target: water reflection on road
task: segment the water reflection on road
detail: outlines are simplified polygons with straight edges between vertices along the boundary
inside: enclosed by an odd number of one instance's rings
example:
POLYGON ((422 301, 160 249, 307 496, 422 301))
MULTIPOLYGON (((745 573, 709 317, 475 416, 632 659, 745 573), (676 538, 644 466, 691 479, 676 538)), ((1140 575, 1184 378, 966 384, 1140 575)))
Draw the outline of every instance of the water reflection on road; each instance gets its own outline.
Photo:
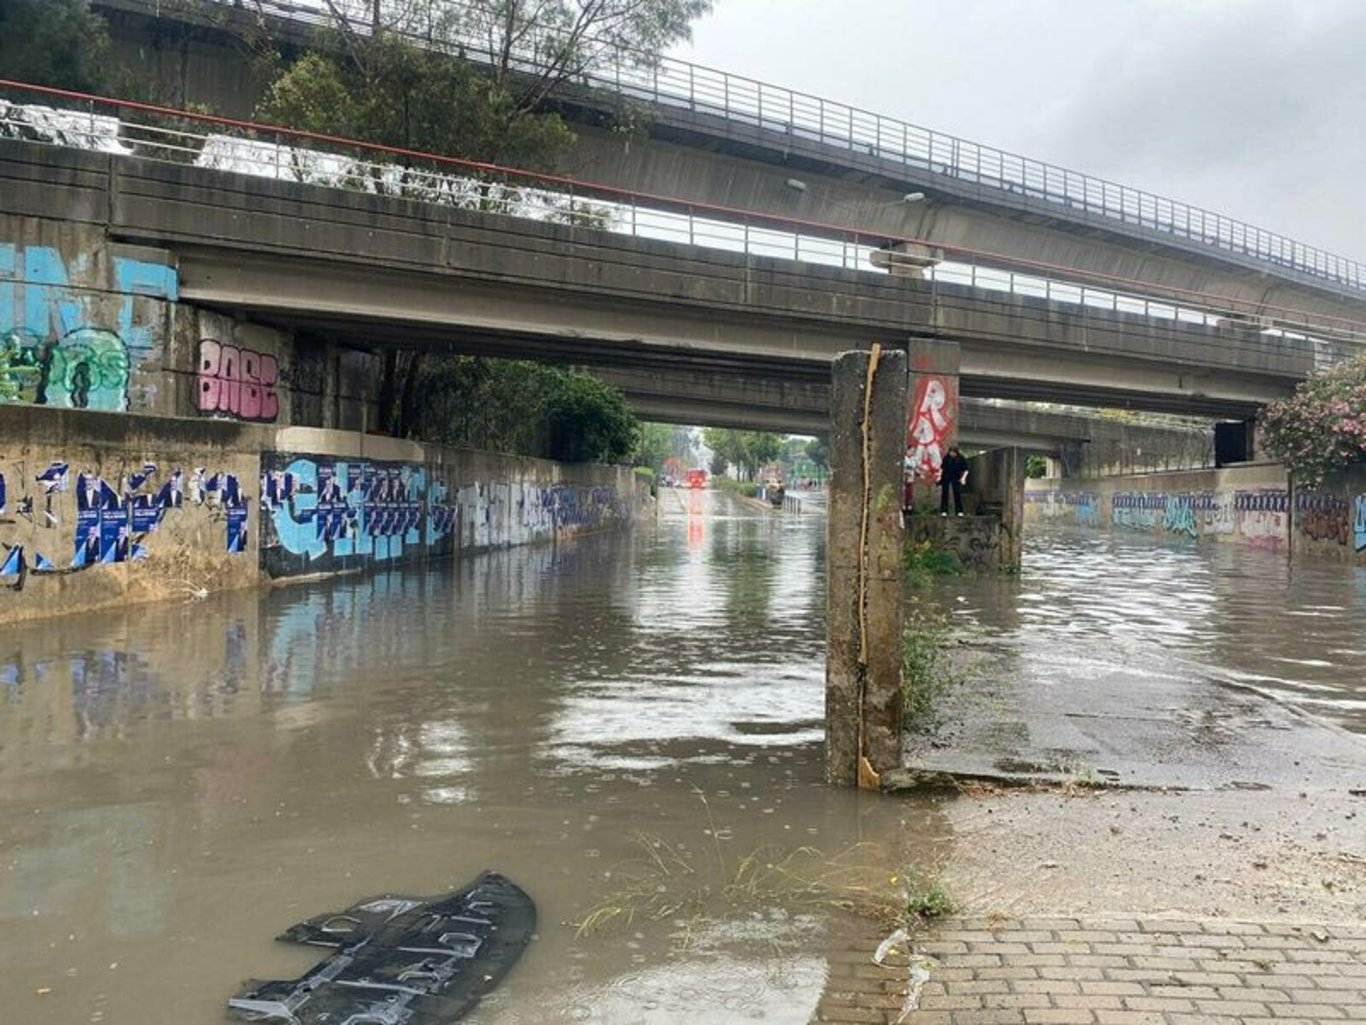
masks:
POLYGON ((941 826, 928 808, 827 790, 821 783, 824 519, 766 516, 712 492, 664 492, 659 522, 630 536, 467 559, 452 571, 393 573, 7 629, 0 643, 0 1006, 27 1024, 221 1022, 223 1000, 247 977, 292 977, 317 956, 269 942, 287 924, 379 892, 437 893, 493 866, 526 885, 542 911, 541 938, 475 1020, 486 1022, 808 1021, 824 982, 826 948, 820 916, 758 886, 725 901, 715 897, 744 855, 766 846, 768 863, 793 856, 807 873, 829 872, 877 889, 901 860, 934 857, 941 826), (674 852, 684 867, 658 885, 699 902, 657 922, 639 920, 580 938, 568 923, 623 897, 623 865, 646 847, 674 852))
POLYGON ((1032 529, 1027 536, 1022 574, 1015 580, 961 578, 945 580, 938 589, 964 629, 978 627, 1010 657, 1007 666, 1021 688, 1050 688, 1064 675, 1094 677, 1105 672, 1168 673, 1261 690, 1358 731, 1366 733, 1366 570, 1324 561, 1288 562, 1283 556, 1258 550, 1050 528, 1032 529))

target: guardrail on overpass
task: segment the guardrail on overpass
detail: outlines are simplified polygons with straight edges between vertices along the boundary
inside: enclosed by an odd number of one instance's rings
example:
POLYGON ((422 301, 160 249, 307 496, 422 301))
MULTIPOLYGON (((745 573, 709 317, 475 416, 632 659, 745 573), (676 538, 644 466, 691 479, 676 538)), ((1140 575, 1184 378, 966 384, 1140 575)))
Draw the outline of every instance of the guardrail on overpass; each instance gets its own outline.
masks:
MULTIPOLYGON (((1336 255, 1236 219, 1148 192, 970 141, 856 107, 673 58, 651 59, 605 42, 598 63, 576 76, 587 86, 660 107, 681 108, 898 163, 906 167, 943 174, 963 182, 1024 197, 1060 211, 1081 212, 1121 224, 1151 230, 1301 274, 1366 295, 1366 263, 1336 255)), ((327 17, 315 6, 276 0, 256 0, 253 6, 274 17, 306 25, 322 24, 327 17)), ((484 50, 477 31, 469 31, 457 41, 461 56, 490 64, 495 57, 484 50)), ((159 0, 101 0, 104 6, 162 16, 159 0)), ((434 26, 410 33, 419 45, 438 46, 434 26)), ((536 72, 541 66, 526 56, 513 53, 512 60, 521 71, 536 72)))
MULTIPOLYGON (((175 164, 193 164, 280 180, 374 194, 388 194, 439 205, 603 229, 642 237, 821 265, 868 270, 873 252, 901 244, 922 245, 916 238, 872 237, 838 226, 633 192, 572 179, 262 124, 0 80, 0 90, 30 100, 67 105, 61 109, 0 101, 0 135, 88 150, 134 155, 175 164)), ((922 272, 928 280, 1007 292, 1062 303, 1212 327, 1232 323, 1291 338, 1314 339, 1320 363, 1332 363, 1366 341, 1366 324, 1345 318, 1244 302, 1184 289, 1124 288, 1132 283, 1102 275, 1059 277, 1057 268, 1035 263, 1024 271, 995 268, 989 254, 937 244, 950 260, 922 272)))

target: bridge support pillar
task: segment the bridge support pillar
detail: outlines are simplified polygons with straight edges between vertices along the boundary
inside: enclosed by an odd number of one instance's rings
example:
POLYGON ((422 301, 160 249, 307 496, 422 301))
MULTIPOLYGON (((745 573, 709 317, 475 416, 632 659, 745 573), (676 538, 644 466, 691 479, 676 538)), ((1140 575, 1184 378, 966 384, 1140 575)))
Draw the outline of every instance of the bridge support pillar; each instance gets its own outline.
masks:
POLYGON ((959 343, 932 339, 911 338, 908 344, 910 402, 906 436, 904 507, 911 510, 919 498, 936 502, 940 465, 949 448, 957 443, 959 414, 959 376, 961 365, 961 349, 959 343))
POLYGON ((1078 440, 1067 440, 1060 443, 1058 455, 1059 476, 1063 478, 1072 478, 1081 475, 1084 462, 1084 456, 1083 443, 1078 440))
POLYGON ((830 465, 832 470, 828 501, 827 646, 826 693, 826 777, 832 783, 877 788, 880 774, 900 765, 902 714, 901 678, 903 614, 902 571, 903 529, 899 499, 902 477, 907 401, 906 356, 902 351, 874 349, 844 353, 834 362, 831 395, 830 465))

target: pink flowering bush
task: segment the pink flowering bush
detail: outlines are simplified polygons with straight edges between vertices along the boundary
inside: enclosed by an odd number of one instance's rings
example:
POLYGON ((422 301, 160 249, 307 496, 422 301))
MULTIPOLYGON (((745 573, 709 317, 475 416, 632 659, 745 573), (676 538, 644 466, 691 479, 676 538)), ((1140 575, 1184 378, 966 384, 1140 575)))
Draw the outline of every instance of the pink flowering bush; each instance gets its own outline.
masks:
POLYGON ((1320 485, 1328 475, 1354 463, 1366 462, 1366 354, 1316 374, 1300 384, 1292 396, 1268 405, 1259 419, 1268 452, 1285 464, 1300 484, 1312 487, 1320 485))

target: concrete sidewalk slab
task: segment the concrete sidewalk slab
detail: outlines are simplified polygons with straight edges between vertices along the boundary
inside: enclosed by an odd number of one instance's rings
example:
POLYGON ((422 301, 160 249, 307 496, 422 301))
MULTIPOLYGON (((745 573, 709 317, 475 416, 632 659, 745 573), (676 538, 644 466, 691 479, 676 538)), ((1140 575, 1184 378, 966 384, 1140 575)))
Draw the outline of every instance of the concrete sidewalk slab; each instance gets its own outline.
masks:
POLYGON ((891 790, 956 780, 979 780, 1008 785, 1044 784, 1113 785, 1144 789, 1351 790, 1366 790, 1366 739, 1266 696, 1199 676, 1140 666, 1107 669, 1087 677, 1063 672, 1051 679, 1022 682, 1005 661, 987 654, 962 682, 949 689, 936 708, 937 723, 931 731, 907 733, 902 771, 883 777, 891 790))

